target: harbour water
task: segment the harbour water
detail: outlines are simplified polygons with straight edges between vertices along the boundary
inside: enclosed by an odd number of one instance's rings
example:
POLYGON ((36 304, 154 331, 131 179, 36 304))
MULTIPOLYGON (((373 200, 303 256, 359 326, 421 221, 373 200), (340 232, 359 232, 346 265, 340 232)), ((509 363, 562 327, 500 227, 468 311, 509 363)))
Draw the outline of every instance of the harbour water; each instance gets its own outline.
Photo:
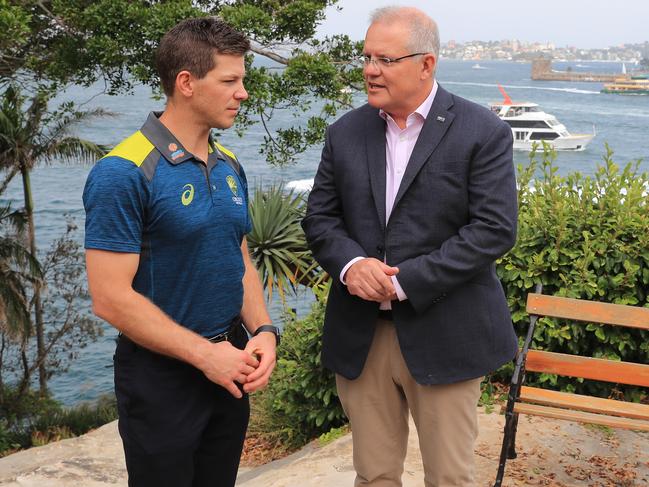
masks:
MULTIPOLYGON (((586 83, 531 81, 529 64, 497 61, 481 61, 480 66, 486 69, 471 69, 475 63, 441 59, 436 79, 448 90, 483 105, 503 99, 496 85, 501 84, 513 100, 537 102, 544 111, 552 114, 573 133, 592 133, 594 126, 597 136, 584 152, 559 152, 557 165, 561 173, 578 172, 592 175, 605 153, 605 142, 613 149, 615 161, 620 165, 642 158, 641 169, 649 172, 649 97, 599 94, 601 83, 586 83)), ((77 239, 82 242, 84 218, 81 195, 90 166, 66 166, 55 165, 36 168, 32 176, 36 213, 37 238, 40 249, 45 249, 66 231, 66 214, 74 218, 79 227, 77 239)), ((71 99, 77 102, 86 102, 85 107, 103 107, 115 113, 114 117, 99 119, 79 130, 80 135, 96 142, 112 146, 139 128, 150 110, 162 109, 162 102, 153 100, 149 88, 140 87, 130 96, 109 97, 104 95, 93 97, 98 90, 74 88, 62 95, 60 99, 71 99)), ((54 377, 50 384, 55 397, 67 405, 95 399, 98 395, 112 390, 112 356, 116 332, 106 324, 104 336, 84 350, 66 373, 54 377)), ((219 141, 235 152, 246 169, 252 188, 257 183, 285 182, 313 178, 321 154, 319 147, 311 148, 300 156, 298 164, 282 169, 270 167, 258 152, 264 133, 261 126, 253 126, 242 139, 231 131, 223 133, 219 141)), ((621 63, 555 63, 555 69, 564 70, 569 66, 574 69, 595 72, 621 72, 621 63)), ((15 208, 22 205, 22 189, 17 179, 0 198, 2 205, 11 202, 15 208)), ((302 314, 308 310, 308 297, 290 298, 288 304, 302 314)), ((289 114, 278 114, 277 124, 292 124, 293 117, 289 114)), ((526 152, 515 152, 515 163, 526 164, 528 159, 526 152)), ((277 319, 281 314, 280 301, 274 300, 272 312, 277 319)), ((354 96, 356 106, 364 104, 364 95, 360 93, 354 96)))

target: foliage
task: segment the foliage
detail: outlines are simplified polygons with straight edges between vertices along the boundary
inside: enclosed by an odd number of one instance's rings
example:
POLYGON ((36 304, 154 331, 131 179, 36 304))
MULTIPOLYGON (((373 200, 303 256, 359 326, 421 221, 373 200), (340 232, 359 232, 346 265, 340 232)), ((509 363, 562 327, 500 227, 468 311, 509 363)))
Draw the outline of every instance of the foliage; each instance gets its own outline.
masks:
MULTIPOLYGON (((24 198, 24 212, 26 223, 26 237, 31 255, 35 258, 37 254, 34 217, 34 207, 31 186, 31 171, 38 162, 67 161, 94 161, 105 153, 104 148, 89 141, 74 136, 70 133, 73 127, 94 117, 108 114, 104 110, 82 111, 76 110, 71 103, 63 103, 57 110, 48 111, 49 93, 40 89, 31 99, 28 107, 24 106, 27 99, 14 84, 10 84, 2 94, 0 101, 0 170, 6 173, 3 189, 16 174, 21 174, 24 198)), ((47 392, 47 377, 46 362, 49 351, 46 347, 45 328, 40 280, 31 280, 31 290, 33 295, 34 327, 37 352, 36 367, 38 371, 40 391, 44 396, 47 392)), ((23 388, 28 384, 31 371, 23 359, 23 388)), ((23 326, 22 346, 24 355, 29 335, 23 326)))
POLYGON ((67 162, 93 162, 107 152, 104 147, 72 135, 71 130, 97 117, 107 116, 111 114, 103 109, 85 110, 77 110, 71 102, 64 103, 54 110, 48 110, 49 94, 41 90, 30 98, 23 95, 17 85, 13 84, 5 89, 0 98, 0 169, 12 172, 24 165, 27 170, 32 169, 36 163, 67 162))
POLYGON ((287 288, 295 291, 298 284, 307 282, 315 276, 313 258, 308 248, 300 222, 304 215, 305 205, 303 194, 285 190, 282 183, 264 190, 259 186, 250 202, 249 211, 252 222, 252 231, 248 234, 247 239, 253 260, 257 268, 263 285, 270 302, 275 288, 284 302, 287 288))
MULTIPOLYGON (((27 394, 32 374, 43 364, 48 380, 52 374, 65 372, 70 363, 88 343, 95 340, 102 332, 99 322, 91 317, 85 282, 83 250, 73 237, 77 227, 69 221, 66 233, 53 243, 41 262, 42 278, 47 284, 43 302, 45 331, 44 336, 44 354, 39 354, 36 347, 30 344, 33 338, 33 332, 19 336, 14 335, 8 330, 0 329, 0 385, 12 383, 21 394, 27 394)), ((4 397, 0 388, 0 408, 4 407, 8 398, 4 397)))
MULTIPOLYGON (((0 332, 6 333, 8 338, 14 339, 29 334, 31 330, 31 321, 29 311, 29 304, 28 287, 30 283, 41 280, 42 276, 40 265, 25 246, 20 236, 25 223, 25 217, 23 213, 18 211, 12 211, 10 207, 0 207, 0 332)), ((2 362, 2 355, 4 351, 4 345, 0 350, 0 365, 2 362)))
POLYGON ((46 414, 37 418, 33 423, 34 430, 43 433, 50 431, 57 431, 57 429, 65 429, 73 436, 77 436, 85 433, 117 419, 117 409, 116 400, 114 395, 103 395, 94 403, 83 403, 72 408, 62 408, 58 407, 50 411, 46 414))
POLYGON ((17 388, 3 387, 2 396, 6 399, 0 405, 0 453, 0 457, 20 449, 38 446, 51 442, 84 434, 117 418, 117 411, 115 397, 111 395, 102 396, 93 404, 84 403, 71 408, 65 408, 50 398, 44 398, 31 390, 20 394, 17 388))
POLYGON ((59 374, 68 370, 69 365, 78 355, 81 350, 90 343, 95 341, 103 332, 99 321, 94 318, 90 309, 90 300, 86 284, 84 250, 75 237, 78 229, 72 220, 68 219, 66 233, 53 243, 43 260, 42 266, 45 280, 48 286, 48 291, 44 297, 45 319, 46 367, 48 371, 48 378, 55 373, 59 374))
POLYGON ((0 35, 0 82, 25 78, 29 85, 37 84, 54 92, 69 84, 79 84, 89 87, 98 81, 103 82, 107 94, 129 93, 136 82, 159 88, 154 66, 154 52, 162 35, 180 20, 195 16, 218 15, 250 37, 254 55, 273 61, 274 67, 251 65, 252 55, 248 60, 246 86, 252 97, 244 104, 237 120, 237 127, 240 134, 253 124, 261 123, 268 132, 262 151, 273 165, 295 162, 295 157, 309 145, 322 141, 327 120, 340 108, 350 106, 351 96, 346 87, 362 87, 361 70, 350 62, 360 53, 360 44, 340 35, 322 40, 313 39, 316 28, 324 18, 325 8, 336 4, 338 0, 239 0, 235 1, 181 0, 158 1, 138 0, 21 0, 0 13, 0 26, 6 29, 0 35), (271 121, 276 110, 291 110, 297 117, 293 127, 274 127, 271 121), (316 102, 322 113, 304 121, 303 113, 316 102))
POLYGON ((478 405, 484 407, 486 413, 491 414, 494 409, 494 386, 490 379, 491 378, 486 378, 481 384, 481 394, 479 400, 478 405))
MULTIPOLYGON (((517 245, 499 261, 498 270, 519 336, 524 336, 528 323, 525 307, 526 297, 537 283, 542 283, 546 294, 629 305, 649 307, 649 198, 649 175, 638 171, 639 161, 627 164, 622 170, 613 162, 610 148, 592 178, 576 173, 561 177, 553 163, 555 155, 546 149, 539 168, 536 154, 531 154, 531 165, 526 168, 519 167, 519 220, 517 245), (541 176, 534 177, 538 167, 541 176)), ((574 323, 543 318, 536 329, 532 347, 553 351, 641 363, 649 363, 649 331, 626 328, 574 323)), ((537 380, 571 390, 583 390, 592 394, 608 395, 611 389, 590 383, 576 383, 571 379, 542 374, 537 380)))
POLYGON ((324 446, 346 435, 351 431, 348 424, 335 428, 333 428, 329 431, 320 435, 318 438, 318 442, 320 446, 324 446))
POLYGON ((263 423, 257 422, 250 426, 254 429, 264 429, 267 436, 276 439, 289 448, 295 448, 303 445, 312 439, 346 423, 347 421, 338 399, 333 373, 323 368, 320 360, 321 352, 321 337, 324 315, 326 294, 317 291, 317 300, 313 305, 310 314, 301 320, 289 319, 284 326, 281 346, 278 350, 278 363, 268 387, 252 399, 258 406, 257 418, 261 416, 263 423))

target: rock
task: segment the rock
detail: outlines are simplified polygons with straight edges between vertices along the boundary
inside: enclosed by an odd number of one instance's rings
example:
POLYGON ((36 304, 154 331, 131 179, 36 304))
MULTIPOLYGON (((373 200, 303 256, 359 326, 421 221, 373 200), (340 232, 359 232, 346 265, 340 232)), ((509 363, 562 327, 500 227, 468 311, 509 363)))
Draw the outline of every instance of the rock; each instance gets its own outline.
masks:
MULTIPOLYGON (((604 429, 574 423, 521 415, 519 422, 518 443, 518 458, 507 463, 505 487, 520 485, 550 485, 555 486, 602 485, 636 486, 649 484, 649 434, 629 431, 604 429)), ((62 441, 20 452, 0 459, 0 487, 127 487, 127 479, 121 442, 117 429, 117 423, 113 422, 81 437, 62 441)), ((237 487, 311 487, 352 486, 355 475, 353 470, 351 435, 347 435, 322 447, 315 441, 292 455, 259 467, 240 469, 237 487)), ((481 409, 479 413, 480 435, 476 444, 476 486, 492 486, 495 477, 502 438, 504 417, 498 413, 487 414, 481 409)), ((423 473, 415 428, 411 423, 411 433, 403 478, 403 487, 423 486, 423 473)))

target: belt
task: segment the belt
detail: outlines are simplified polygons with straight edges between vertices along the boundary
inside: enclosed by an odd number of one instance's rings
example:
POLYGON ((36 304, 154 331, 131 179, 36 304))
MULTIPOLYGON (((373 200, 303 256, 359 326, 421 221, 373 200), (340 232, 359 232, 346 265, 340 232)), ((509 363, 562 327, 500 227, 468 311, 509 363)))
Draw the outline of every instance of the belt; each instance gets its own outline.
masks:
POLYGON ((393 316, 392 311, 391 309, 387 310, 385 310, 381 309, 380 311, 379 309, 379 319, 389 321, 393 321, 393 316))
POLYGON ((236 316, 230 323, 228 329, 220 333, 210 337, 205 337, 209 342, 216 343, 224 341, 232 341, 236 334, 239 330, 238 328, 241 324, 241 316, 236 316))

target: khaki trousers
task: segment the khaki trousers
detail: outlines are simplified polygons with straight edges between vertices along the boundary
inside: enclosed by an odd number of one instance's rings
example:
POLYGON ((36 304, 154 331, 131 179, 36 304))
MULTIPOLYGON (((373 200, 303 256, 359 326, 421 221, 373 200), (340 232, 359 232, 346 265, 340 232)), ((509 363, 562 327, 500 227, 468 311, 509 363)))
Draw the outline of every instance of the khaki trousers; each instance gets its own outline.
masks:
POLYGON ((474 444, 478 434, 477 411, 481 378, 445 385, 419 385, 412 377, 402 356, 393 323, 379 319, 375 334, 364 369, 357 379, 349 380, 337 374, 336 378, 338 393, 345 412, 350 421, 353 441, 353 461, 356 472, 355 486, 400 487, 407 447, 409 410, 417 428, 424 469, 425 487, 445 487, 449 486, 474 487, 474 444))

